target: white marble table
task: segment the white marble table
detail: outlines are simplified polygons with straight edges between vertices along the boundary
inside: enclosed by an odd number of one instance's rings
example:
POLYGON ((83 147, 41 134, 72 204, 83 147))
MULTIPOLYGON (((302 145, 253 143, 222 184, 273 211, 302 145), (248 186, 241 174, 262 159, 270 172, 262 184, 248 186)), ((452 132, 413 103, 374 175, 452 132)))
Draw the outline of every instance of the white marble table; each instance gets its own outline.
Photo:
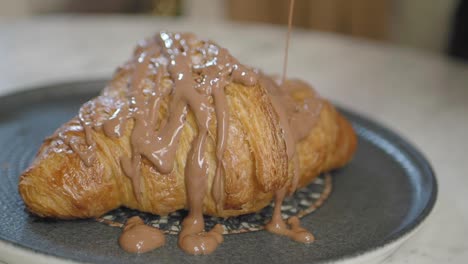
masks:
MULTIPOLYGON (((468 144, 464 136, 468 136, 468 65, 435 55, 412 50, 320 33, 296 30, 292 37, 289 74, 304 79, 315 85, 321 94, 343 105, 373 118, 399 132, 421 149, 431 162, 438 176, 440 188, 439 199, 434 212, 421 230, 384 263, 468 263, 468 257, 468 175, 468 160, 465 155, 468 148, 468 144)), ((235 25, 204 22, 194 22, 137 17, 48 17, 17 21, 0 21, 0 95, 36 85, 69 80, 110 77, 115 67, 126 59, 136 41, 160 29, 192 31, 215 40, 226 47, 244 63, 262 68, 271 73, 280 73, 283 50, 284 29, 270 26, 235 25)))

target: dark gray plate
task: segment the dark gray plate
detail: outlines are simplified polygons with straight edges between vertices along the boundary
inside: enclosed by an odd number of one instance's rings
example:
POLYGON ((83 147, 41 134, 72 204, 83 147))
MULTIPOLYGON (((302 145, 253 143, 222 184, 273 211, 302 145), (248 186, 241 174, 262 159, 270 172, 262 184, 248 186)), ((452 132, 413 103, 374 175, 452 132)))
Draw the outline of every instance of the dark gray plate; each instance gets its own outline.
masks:
POLYGON ((359 136, 358 150, 353 161, 344 168, 333 173, 333 192, 324 205, 314 213, 303 218, 303 224, 316 234, 317 241, 310 245, 303 245, 263 231, 225 236, 225 241, 213 255, 196 257, 186 255, 176 247, 176 236, 168 236, 167 246, 141 256, 129 254, 118 248, 117 239, 121 230, 91 220, 73 221, 43 221, 30 216, 26 212, 17 191, 18 176, 30 163, 43 139, 76 113, 81 104, 96 94, 104 85, 104 81, 91 81, 46 86, 0 98, 0 239, 17 247, 64 258, 88 262, 113 263, 187 263, 198 262, 219 263, 223 262, 238 263, 260 262, 264 263, 313 262, 317 263, 335 260, 341 260, 369 253, 397 241, 416 228, 429 214, 435 202, 437 191, 436 181, 430 166, 423 156, 407 142, 392 132, 361 116, 342 110, 353 124, 359 136))

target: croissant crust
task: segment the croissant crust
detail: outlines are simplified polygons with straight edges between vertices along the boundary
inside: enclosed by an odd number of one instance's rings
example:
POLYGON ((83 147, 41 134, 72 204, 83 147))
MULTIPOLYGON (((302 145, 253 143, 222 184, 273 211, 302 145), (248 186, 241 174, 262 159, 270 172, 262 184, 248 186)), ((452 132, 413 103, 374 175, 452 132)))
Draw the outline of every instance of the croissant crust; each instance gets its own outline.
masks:
MULTIPOLYGON (((52 136, 44 141, 32 165, 20 176, 19 191, 28 209, 38 216, 66 219, 97 217, 113 209, 123 206, 150 213, 164 215, 179 209, 187 208, 187 202, 184 172, 190 148, 198 132, 196 121, 193 112, 188 113, 179 142, 172 172, 168 174, 162 174, 147 160, 143 158, 141 164, 141 199, 137 200, 134 194, 131 181, 122 170, 120 157, 131 156, 132 148, 130 137, 135 122, 130 119, 125 125, 122 136, 118 138, 107 137, 99 125, 88 132, 95 143, 95 159, 88 166, 60 137, 52 136)), ((211 194, 213 179, 217 165, 216 150, 216 118, 212 118, 209 128, 205 157, 208 164, 208 185, 203 204, 203 210, 205 214, 223 217, 240 215, 260 210, 271 202, 274 192, 291 183, 294 174, 288 158, 285 140, 278 115, 275 110, 265 87, 260 83, 249 87, 232 81, 225 89, 229 114, 228 140, 222 157, 224 184, 223 193, 222 210, 218 210, 211 194)), ((303 187, 315 179, 319 174, 342 166, 350 160, 356 148, 356 136, 349 122, 325 99, 320 99, 322 106, 315 125, 308 135, 296 145, 296 155, 299 160, 299 180, 298 187, 303 187)), ((113 79, 98 97, 93 99, 85 105, 91 111, 100 113, 98 123, 106 119, 118 106, 120 101, 127 100, 125 96, 131 71, 124 67, 116 73, 113 79)), ((58 129, 55 135, 59 133, 84 141, 86 135, 77 116, 58 129)), ((159 113, 160 120, 165 120, 171 95, 163 100, 159 113)), ((160 85, 165 86, 163 79, 160 85)))

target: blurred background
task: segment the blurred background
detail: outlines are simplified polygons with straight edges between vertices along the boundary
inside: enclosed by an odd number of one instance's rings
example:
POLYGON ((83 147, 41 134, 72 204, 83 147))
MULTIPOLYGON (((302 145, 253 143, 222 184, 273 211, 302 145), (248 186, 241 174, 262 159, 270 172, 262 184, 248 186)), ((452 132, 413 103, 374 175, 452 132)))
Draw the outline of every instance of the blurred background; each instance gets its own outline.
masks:
MULTIPOLYGON (((443 54, 462 59, 468 60, 468 0, 296 0, 294 24, 298 27, 376 40, 443 54)), ((215 20, 228 20, 244 22, 254 22, 280 24, 286 23, 288 1, 284 0, 0 0, 0 18, 14 18, 65 13, 77 13, 106 14, 113 13, 144 14, 158 16, 166 16, 187 17, 192 19, 215 20)))

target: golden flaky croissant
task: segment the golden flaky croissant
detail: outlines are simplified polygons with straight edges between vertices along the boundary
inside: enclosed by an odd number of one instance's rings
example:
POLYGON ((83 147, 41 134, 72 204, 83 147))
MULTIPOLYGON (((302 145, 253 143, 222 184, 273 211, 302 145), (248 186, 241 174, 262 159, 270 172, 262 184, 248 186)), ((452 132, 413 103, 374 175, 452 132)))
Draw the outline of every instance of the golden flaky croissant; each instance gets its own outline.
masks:
POLYGON ((210 41, 203 41, 190 34, 175 34, 163 32, 140 43, 129 61, 118 69, 113 79, 99 96, 84 104, 77 116, 57 130, 54 135, 44 141, 34 162, 20 178, 19 191, 28 209, 38 216, 66 219, 97 217, 113 209, 122 206, 156 214, 166 214, 184 208, 190 209, 190 215, 196 217, 202 213, 225 217, 258 211, 270 203, 275 193, 292 191, 309 183, 320 173, 342 166, 350 160, 356 146, 356 138, 351 126, 330 103, 320 97, 303 82, 290 80, 280 85, 262 73, 243 66, 224 49, 210 41))

